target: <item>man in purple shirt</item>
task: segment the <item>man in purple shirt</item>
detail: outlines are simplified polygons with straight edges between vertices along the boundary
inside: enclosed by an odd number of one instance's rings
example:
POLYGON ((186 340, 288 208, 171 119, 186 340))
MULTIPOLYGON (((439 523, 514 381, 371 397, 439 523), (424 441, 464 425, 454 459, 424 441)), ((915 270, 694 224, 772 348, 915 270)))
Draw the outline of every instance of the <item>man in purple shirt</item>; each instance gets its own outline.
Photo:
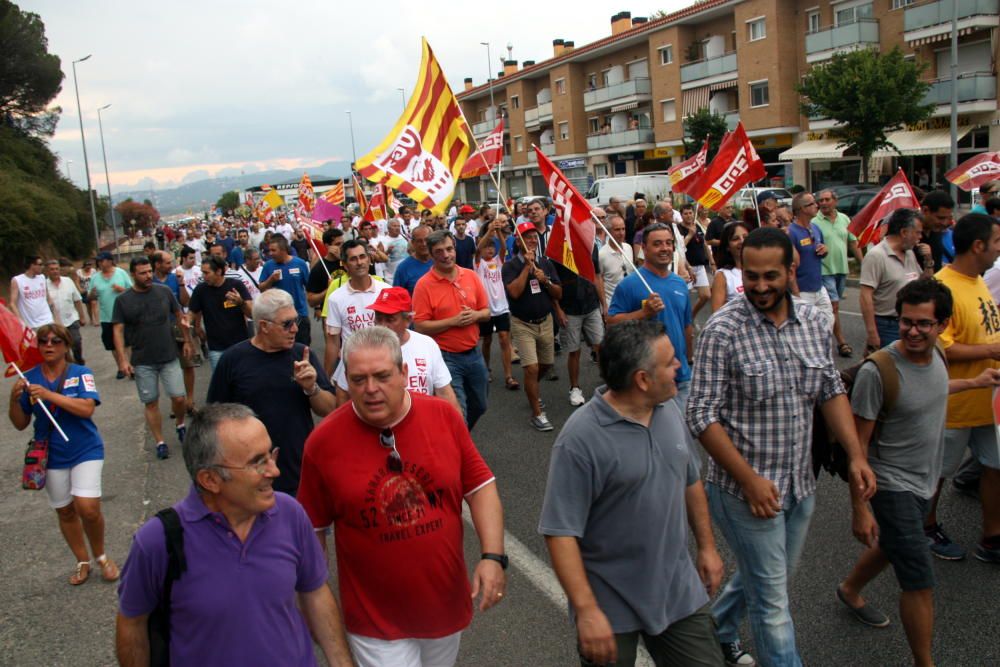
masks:
MULTIPOLYGON (((316 665, 310 633, 332 666, 353 665, 337 604, 328 586, 326 562, 304 510, 292 497, 273 490, 272 483, 279 473, 266 428, 245 405, 223 403, 206 405, 191 421, 184 445, 184 460, 193 482, 189 495, 174 506, 181 522, 186 569, 172 584, 169 614, 169 649, 170 665, 316 665)), ((150 665, 148 618, 162 600, 168 561, 165 532, 160 519, 154 519, 138 529, 121 575, 116 643, 118 662, 126 667, 150 665)))

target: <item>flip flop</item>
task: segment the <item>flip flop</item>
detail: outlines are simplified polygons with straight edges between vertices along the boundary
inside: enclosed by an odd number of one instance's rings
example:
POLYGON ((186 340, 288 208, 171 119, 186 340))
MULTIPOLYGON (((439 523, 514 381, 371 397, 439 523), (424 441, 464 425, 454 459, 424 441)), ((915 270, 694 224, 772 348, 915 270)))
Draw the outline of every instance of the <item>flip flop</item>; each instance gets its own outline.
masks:
POLYGON ((507 377, 505 383, 506 388, 509 390, 515 391, 519 389, 521 384, 512 377, 507 377))
POLYGON ((101 569, 102 577, 105 581, 112 582, 118 580, 120 575, 119 569, 113 561, 105 555, 101 554, 96 560, 101 569))
POLYGON ((89 561, 77 562, 75 572, 69 579, 69 584, 76 586, 80 585, 86 582, 90 574, 91 564, 89 561))

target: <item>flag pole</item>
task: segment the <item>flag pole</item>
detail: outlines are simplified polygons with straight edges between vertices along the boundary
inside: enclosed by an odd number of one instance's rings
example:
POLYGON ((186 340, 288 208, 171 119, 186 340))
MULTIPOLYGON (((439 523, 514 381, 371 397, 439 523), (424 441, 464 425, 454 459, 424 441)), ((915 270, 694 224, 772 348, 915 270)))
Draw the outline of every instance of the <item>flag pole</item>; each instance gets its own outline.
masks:
POLYGON ((623 259, 632 269, 633 273, 637 275, 650 294, 654 294, 655 292, 633 262, 628 257, 624 252, 623 248, 611 234, 607 227, 604 224, 595 214, 592 208, 590 214, 595 223, 603 229, 608 240, 617 248, 623 259))
POLYGON ((312 231, 303 231, 297 215, 295 221, 296 231, 302 232, 308 239, 311 246, 319 259, 319 262, 323 267, 328 277, 328 281, 332 280, 332 276, 328 268, 323 260, 325 255, 321 254, 312 235, 312 231))
MULTIPOLYGON (((42 400, 38 400, 37 403, 41 408, 52 424, 66 442, 69 442, 68 437, 52 415, 48 408, 42 400)), ((15 362, 10 362, 10 366, 14 369, 18 376, 26 383, 31 384, 15 362)))

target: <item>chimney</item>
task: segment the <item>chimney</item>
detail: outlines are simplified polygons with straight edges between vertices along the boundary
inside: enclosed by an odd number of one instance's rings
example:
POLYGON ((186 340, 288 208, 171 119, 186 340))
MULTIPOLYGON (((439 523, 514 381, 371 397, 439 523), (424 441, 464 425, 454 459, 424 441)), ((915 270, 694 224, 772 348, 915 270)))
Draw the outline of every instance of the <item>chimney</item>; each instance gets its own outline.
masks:
POLYGON ((504 77, 505 75, 505 71, 502 70, 502 71, 497 72, 497 78, 499 79, 504 77))
POLYGON ((508 75, 516 73, 518 70, 518 60, 504 60, 504 74, 508 75))
POLYGON ((473 85, 473 79, 470 77, 466 77, 464 80, 464 90, 467 91, 471 90, 474 86, 473 85))
POLYGON ((575 42, 573 41, 568 40, 564 42, 564 53, 568 52, 573 50, 575 46, 575 42))
POLYGON ((614 36, 631 29, 632 25, 631 20, 631 13, 628 11, 623 11, 611 17, 611 24, 612 36, 614 36))
POLYGON ((557 57, 561 55, 564 49, 564 39, 554 39, 552 43, 553 45, 553 56, 557 57))
POLYGON ((646 24, 648 21, 648 17, 633 17, 632 20, 632 27, 634 28, 640 25, 646 24))
POLYGON ((532 60, 526 60, 528 61, 524 61, 522 69, 523 68, 527 68, 536 64, 536 61, 532 60))

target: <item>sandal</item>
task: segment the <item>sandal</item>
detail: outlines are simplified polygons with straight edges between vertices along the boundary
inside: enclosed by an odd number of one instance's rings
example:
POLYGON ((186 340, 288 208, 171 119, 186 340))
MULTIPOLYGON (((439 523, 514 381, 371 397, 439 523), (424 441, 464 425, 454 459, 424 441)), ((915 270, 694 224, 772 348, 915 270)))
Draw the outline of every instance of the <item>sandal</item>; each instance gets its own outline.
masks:
POLYGON ((109 558, 103 554, 95 559, 97 563, 101 568, 102 578, 106 581, 111 582, 119 580, 120 573, 116 564, 109 558))
POLYGON ((838 346, 838 351, 841 357, 850 358, 853 354, 853 350, 850 345, 845 342, 838 346))
POLYGON ((516 391, 520 388, 520 384, 517 380, 510 376, 508 376, 505 381, 505 385, 508 390, 516 391))
POLYGON ((86 582, 89 577, 91 567, 91 563, 88 561, 83 561, 76 564, 76 571, 69 579, 69 584, 76 586, 80 585, 86 582))

